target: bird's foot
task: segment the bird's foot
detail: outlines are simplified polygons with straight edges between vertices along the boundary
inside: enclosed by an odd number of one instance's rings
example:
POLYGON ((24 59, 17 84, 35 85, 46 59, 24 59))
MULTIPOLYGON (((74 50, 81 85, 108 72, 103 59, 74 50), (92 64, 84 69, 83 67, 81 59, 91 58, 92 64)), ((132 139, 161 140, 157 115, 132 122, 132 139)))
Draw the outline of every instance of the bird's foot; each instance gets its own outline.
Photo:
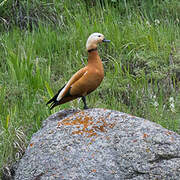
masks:
POLYGON ((84 106, 84 110, 86 109, 90 109, 89 108, 88 106, 84 106))

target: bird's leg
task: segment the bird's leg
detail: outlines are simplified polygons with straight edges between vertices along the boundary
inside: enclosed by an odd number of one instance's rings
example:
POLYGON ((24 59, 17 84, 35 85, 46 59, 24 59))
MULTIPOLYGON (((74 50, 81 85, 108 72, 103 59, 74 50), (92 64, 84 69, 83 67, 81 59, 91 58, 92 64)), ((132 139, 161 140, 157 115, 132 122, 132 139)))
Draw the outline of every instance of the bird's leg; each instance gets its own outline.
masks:
POLYGON ((82 100, 84 104, 84 109, 88 109, 88 107, 86 103, 86 99, 85 96, 82 96, 82 100))

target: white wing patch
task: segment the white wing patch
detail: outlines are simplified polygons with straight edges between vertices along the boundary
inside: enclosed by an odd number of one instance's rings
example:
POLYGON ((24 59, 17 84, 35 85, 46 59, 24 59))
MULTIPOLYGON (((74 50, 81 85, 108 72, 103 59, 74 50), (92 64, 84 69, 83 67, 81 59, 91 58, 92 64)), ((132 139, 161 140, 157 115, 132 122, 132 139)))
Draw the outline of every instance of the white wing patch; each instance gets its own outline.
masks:
POLYGON ((59 101, 62 99, 62 94, 64 93, 65 89, 65 87, 64 87, 59 94, 56 100, 59 101))
MULTIPOLYGON (((61 91, 58 96, 56 100, 59 101, 63 98, 64 94, 64 93, 67 89, 68 88, 72 85, 71 83, 73 78, 75 77, 73 75, 66 85, 61 91)), ((83 74, 85 75, 89 72, 87 71, 83 74)))
POLYGON ((65 87, 62 89, 58 96, 56 100, 59 101, 63 98, 63 95, 67 87, 69 86, 70 80, 69 80, 65 87))

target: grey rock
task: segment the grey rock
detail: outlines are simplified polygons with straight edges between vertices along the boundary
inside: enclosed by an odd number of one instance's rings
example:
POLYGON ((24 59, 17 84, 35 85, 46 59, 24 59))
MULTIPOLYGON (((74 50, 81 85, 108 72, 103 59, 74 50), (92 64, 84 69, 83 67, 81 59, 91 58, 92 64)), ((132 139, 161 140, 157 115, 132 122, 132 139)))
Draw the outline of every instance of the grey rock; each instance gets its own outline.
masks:
POLYGON ((38 132, 34 134, 28 147, 24 155, 20 161, 15 174, 15 179, 20 180, 70 180, 119 180, 128 179, 139 180, 154 179, 159 180, 163 179, 172 180, 180 180, 180 136, 174 132, 167 130, 161 126, 147 120, 119 112, 105 109, 89 109, 84 111, 76 110, 64 110, 52 115, 43 122, 42 128, 38 132))

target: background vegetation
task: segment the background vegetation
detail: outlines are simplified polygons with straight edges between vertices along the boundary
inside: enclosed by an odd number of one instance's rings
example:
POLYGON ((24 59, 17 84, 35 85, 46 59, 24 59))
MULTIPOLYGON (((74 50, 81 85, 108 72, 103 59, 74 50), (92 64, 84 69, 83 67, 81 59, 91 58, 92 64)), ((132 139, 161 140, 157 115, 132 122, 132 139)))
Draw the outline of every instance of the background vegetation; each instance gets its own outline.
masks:
POLYGON ((5 0, 0 2, 0 163, 1 173, 13 173, 9 167, 22 156, 27 144, 31 137, 41 126, 41 122, 51 114, 61 109, 68 108, 82 108, 83 105, 81 101, 76 100, 61 106, 50 112, 45 104, 50 97, 80 68, 87 62, 87 53, 85 49, 85 44, 89 35, 94 32, 100 32, 104 34, 106 38, 111 40, 111 44, 99 46, 99 52, 103 60, 105 71, 105 79, 99 88, 88 97, 88 105, 92 107, 107 108, 121 111, 145 118, 160 124, 166 128, 180 133, 179 125, 180 121, 180 45, 179 20, 180 4, 178 0, 161 0, 157 1, 153 0, 94 0, 90 1, 86 0, 79 0, 75 1, 67 0, 62 1, 54 0, 5 0))

